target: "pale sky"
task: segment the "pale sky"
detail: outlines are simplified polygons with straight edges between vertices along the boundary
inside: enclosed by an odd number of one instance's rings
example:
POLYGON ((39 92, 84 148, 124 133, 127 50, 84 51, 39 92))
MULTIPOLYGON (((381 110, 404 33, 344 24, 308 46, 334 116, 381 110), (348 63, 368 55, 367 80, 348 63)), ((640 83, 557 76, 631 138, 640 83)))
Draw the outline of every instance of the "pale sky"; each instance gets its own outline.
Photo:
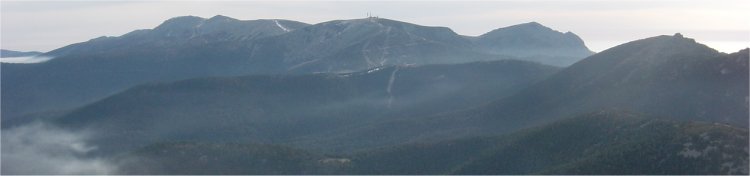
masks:
POLYGON ((735 52, 750 45, 750 0, 717 0, 683 1, 630 0, 546 1, 533 0, 521 1, 366 1, 160 1, 13 1, 1 0, 0 5, 0 48, 25 51, 33 50, 46 52, 69 44, 86 41, 101 36, 118 36, 137 29, 149 29, 172 17, 190 15, 208 18, 219 14, 243 20, 262 19, 288 19, 312 24, 332 20, 362 18, 369 12, 381 17, 423 25, 448 27, 463 35, 476 36, 497 28, 534 21, 562 32, 570 31, 579 35, 591 50, 600 51, 630 41, 658 35, 671 35, 677 32, 723 52, 735 52))

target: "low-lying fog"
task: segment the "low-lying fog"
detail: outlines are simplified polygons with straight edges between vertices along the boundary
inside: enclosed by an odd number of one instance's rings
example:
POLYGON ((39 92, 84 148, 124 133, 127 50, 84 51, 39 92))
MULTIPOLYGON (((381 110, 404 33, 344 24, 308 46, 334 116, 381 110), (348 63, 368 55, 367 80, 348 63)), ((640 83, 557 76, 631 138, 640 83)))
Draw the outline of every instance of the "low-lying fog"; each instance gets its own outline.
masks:
POLYGON ((98 147, 85 143, 91 133, 81 132, 74 132, 65 130, 49 125, 37 122, 23 126, 9 129, 2 129, 2 139, 1 174, 63 174, 67 175, 71 174, 75 175, 82 174, 114 174, 116 170, 116 166, 106 159, 90 156, 90 152, 97 150, 98 147))
POLYGON ((51 59, 52 59, 52 57, 42 56, 25 56, 23 57, 4 57, 0 58, 0 62, 5 63, 38 63, 47 61, 51 59))

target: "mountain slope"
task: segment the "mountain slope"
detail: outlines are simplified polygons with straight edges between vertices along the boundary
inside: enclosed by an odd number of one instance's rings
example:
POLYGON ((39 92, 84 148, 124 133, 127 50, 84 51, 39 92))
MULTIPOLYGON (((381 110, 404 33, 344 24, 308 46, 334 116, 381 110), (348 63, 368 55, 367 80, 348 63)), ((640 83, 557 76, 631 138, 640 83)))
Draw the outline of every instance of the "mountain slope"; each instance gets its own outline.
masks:
POLYGON ((617 111, 602 111, 580 115, 575 117, 501 136, 495 136, 403 145, 366 151, 348 155, 327 155, 275 145, 191 142, 171 142, 154 144, 122 155, 118 158, 127 174, 182 174, 186 173, 223 174, 481 174, 693 174, 748 174, 748 130, 723 125, 695 122, 680 122, 649 117, 639 114, 617 111))
POLYGON ((658 36, 628 43, 609 49, 585 59, 567 68, 555 75, 514 95, 477 109, 475 117, 505 123, 530 124, 578 113, 606 108, 615 108, 689 120, 696 120, 725 123, 743 127, 747 126, 748 107, 747 103, 748 89, 748 49, 732 54, 722 54, 690 39, 679 36, 658 36))
POLYGON ((489 137, 420 144, 414 144, 365 152, 352 157, 352 172, 363 174, 515 174, 748 174, 748 141, 747 130, 722 125, 692 122, 680 122, 650 118, 637 114, 613 111, 603 111, 583 115, 499 137, 489 137))
POLYGON ((384 67, 362 72, 343 74, 278 75, 272 76, 257 75, 244 77, 191 79, 172 83, 152 84, 139 86, 78 109, 53 121, 58 124, 74 129, 91 128, 100 133, 104 150, 135 147, 163 140, 194 140, 288 143, 309 149, 330 150, 350 150, 397 143, 401 140, 388 139, 350 140, 338 137, 350 130, 392 119, 405 119, 442 112, 458 110, 485 103, 513 93, 555 72, 557 68, 524 61, 499 61, 449 65, 432 65, 405 67, 384 67))
POLYGON ((491 53, 514 56, 542 63, 559 66, 568 66, 584 58, 593 54, 585 45, 582 39, 571 32, 562 33, 551 29, 535 22, 521 24, 497 29, 484 34, 476 38, 476 42, 478 45, 491 53))
POLYGON ((121 174, 208 174, 212 175, 219 174, 314 174, 322 174, 329 170, 339 169, 338 163, 325 163, 327 158, 322 155, 288 147, 270 145, 254 144, 224 143, 178 142, 169 142, 150 145, 119 157, 121 174))
POLYGON ((269 65, 279 65, 279 69, 294 72, 346 72, 357 71, 380 66, 413 64, 417 65, 447 63, 461 63, 474 61, 507 59, 511 57, 494 55, 473 51, 471 42, 455 33, 450 28, 422 26, 388 19, 374 18, 366 18, 364 19, 338 20, 320 23, 282 35, 266 39, 264 44, 255 49, 260 52, 256 56, 267 56, 258 59, 269 65))
POLYGON ((74 44, 45 53, 45 55, 60 57, 71 55, 90 55, 102 53, 110 55, 118 53, 140 51, 146 52, 149 54, 158 54, 162 57, 175 57, 174 53, 168 52, 179 51, 185 47, 212 44, 219 42, 240 41, 251 41, 261 38, 278 35, 307 26, 308 24, 294 21, 284 20, 238 20, 224 16, 218 15, 211 18, 205 19, 200 17, 190 16, 177 17, 169 19, 153 29, 144 29, 131 32, 119 37, 101 37, 85 42, 74 44), (284 24, 282 29, 281 24, 284 24))
POLYGON ((285 25, 288 30, 300 28, 307 24, 292 21, 280 20, 260 20, 242 21, 220 16, 208 19, 193 17, 179 17, 168 20, 154 29, 134 31, 119 37, 102 37, 85 42, 74 44, 43 54, 43 56, 56 58, 46 62, 35 64, 2 64, 2 94, 3 104, 2 112, 4 119, 12 119, 25 114, 43 111, 68 109, 92 102, 135 85, 147 82, 177 80, 198 77, 228 75, 240 75, 263 72, 262 66, 252 69, 238 68, 237 63, 245 62, 251 50, 247 48, 257 39, 288 32, 279 28, 276 22, 285 25))
POLYGON ((312 25, 286 20, 238 20, 223 16, 216 16, 208 19, 189 16, 172 18, 153 29, 138 30, 118 37, 102 37, 56 49, 42 55, 55 58, 38 64, 2 64, 2 96, 3 104, 2 112, 4 119, 14 119, 28 114, 68 109, 84 105, 142 83, 169 81, 201 77, 222 76, 236 76, 254 74, 301 74, 325 72, 355 72, 388 65, 417 65, 510 59, 513 55, 498 55, 477 47, 473 40, 457 34, 445 27, 428 27, 388 19, 372 18, 330 21, 312 25))
POLYGON ((732 54, 723 54, 686 38, 675 36, 659 36, 624 44, 594 55, 512 95, 492 102, 464 110, 389 121, 350 130, 338 137, 350 140, 361 139, 370 136, 408 141, 434 141, 471 136, 508 133, 521 129, 555 121, 568 116, 605 109, 618 109, 654 115, 658 117, 680 120, 692 120, 723 123, 743 128, 747 128, 748 98, 748 49, 732 54), (399 133, 391 133, 385 129, 398 129, 399 133))

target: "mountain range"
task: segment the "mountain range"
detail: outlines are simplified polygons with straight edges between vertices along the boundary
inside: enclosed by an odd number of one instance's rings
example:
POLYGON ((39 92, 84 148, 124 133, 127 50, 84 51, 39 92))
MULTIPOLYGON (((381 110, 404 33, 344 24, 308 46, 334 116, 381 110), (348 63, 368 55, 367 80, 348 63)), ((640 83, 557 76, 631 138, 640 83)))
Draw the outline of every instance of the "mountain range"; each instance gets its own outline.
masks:
POLYGON ((2 96, 4 103, 2 113, 8 119, 39 112, 63 110, 87 104, 142 83, 170 81, 199 77, 222 76, 237 76, 251 74, 299 74, 323 72, 353 72, 391 65, 413 65, 459 63, 496 60, 515 58, 541 61, 553 59, 557 61, 542 63, 561 66, 574 62, 591 54, 578 37, 571 33, 564 34, 534 23, 506 27, 514 30, 497 30, 478 37, 461 36, 446 27, 429 27, 381 18, 372 18, 330 21, 312 25, 288 20, 239 20, 223 16, 217 16, 207 19, 191 16, 171 18, 153 29, 137 30, 118 37, 102 37, 63 47, 41 55, 56 58, 40 64, 17 64, 3 63, 2 78, 4 82, 2 96), (483 42, 499 35, 510 35, 516 33, 515 37, 532 39, 525 45, 515 44, 511 41, 483 42), (496 49, 506 46, 501 43, 508 43, 539 54, 535 55, 509 53, 496 49), (558 40, 572 40, 562 43, 558 40))
POLYGON ((679 34, 656 36, 625 43, 597 53, 590 52, 579 37, 570 32, 563 33, 533 22, 497 29, 476 37, 460 35, 445 27, 431 27, 374 17, 309 24, 286 20, 239 20, 223 16, 207 18, 187 16, 170 19, 153 29, 138 30, 118 37, 103 37, 57 49, 40 55, 55 58, 45 62, 29 64, 2 63, 2 128, 5 132, 39 122, 76 132, 89 132, 87 143, 97 146, 85 155, 100 157, 118 165, 118 173, 131 174, 748 174, 748 97, 750 48, 727 55, 679 34))
MULTIPOLYGON (((659 36, 626 43, 598 53, 564 69, 540 83, 531 86, 512 96, 495 101, 483 107, 447 115, 466 118, 484 123, 495 121, 513 129, 531 124, 548 122, 560 117, 575 115, 579 113, 611 108, 629 110, 685 120, 696 120, 722 123, 746 128, 748 123, 747 115, 748 111, 747 101, 748 93, 748 49, 730 54, 720 53, 691 39, 677 35, 673 36, 659 36)), ((498 126, 493 127, 497 129, 503 129, 498 126)))

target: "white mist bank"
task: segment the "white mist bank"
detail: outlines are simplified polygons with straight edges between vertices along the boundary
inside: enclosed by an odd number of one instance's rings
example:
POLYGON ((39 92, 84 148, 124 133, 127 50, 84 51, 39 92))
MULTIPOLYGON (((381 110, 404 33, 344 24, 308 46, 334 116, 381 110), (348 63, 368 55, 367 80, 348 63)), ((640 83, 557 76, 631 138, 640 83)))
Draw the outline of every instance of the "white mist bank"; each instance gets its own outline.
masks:
POLYGON ((41 174, 45 175, 50 174, 56 175, 61 174, 67 175, 92 174, 115 174, 116 166, 105 159, 87 156, 88 153, 97 149, 96 146, 92 146, 86 143, 89 136, 87 133, 66 131, 53 126, 40 123, 32 123, 24 126, 5 130, 2 130, 2 139, 1 174, 5 175, 28 174, 36 175, 41 174))
POLYGON ((47 61, 53 59, 53 57, 43 56, 26 56, 22 57, 6 57, 0 58, 0 62, 5 63, 39 63, 47 61))

